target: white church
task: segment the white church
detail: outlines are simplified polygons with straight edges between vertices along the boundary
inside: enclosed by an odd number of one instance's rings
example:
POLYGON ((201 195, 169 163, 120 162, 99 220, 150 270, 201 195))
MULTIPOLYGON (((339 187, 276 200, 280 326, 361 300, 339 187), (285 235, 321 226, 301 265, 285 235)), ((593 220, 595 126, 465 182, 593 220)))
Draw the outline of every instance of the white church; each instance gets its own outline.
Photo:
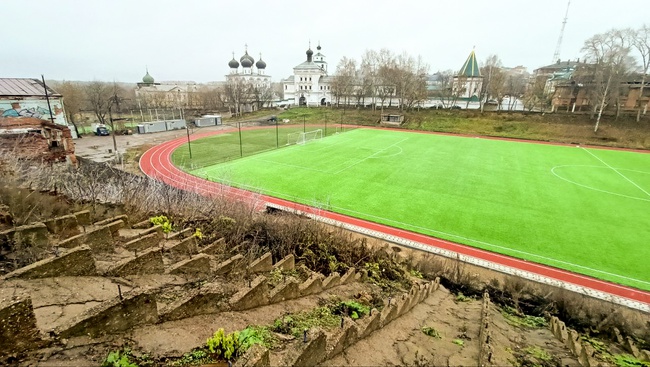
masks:
POLYGON ((306 52, 306 60, 293 68, 293 74, 287 78, 282 80, 283 90, 283 100, 277 103, 278 105, 297 106, 324 106, 331 103, 330 78, 327 73, 328 67, 325 57, 321 52, 321 47, 319 43, 316 54, 309 48, 306 52))
POLYGON ((256 87, 271 87, 271 76, 265 74, 267 64, 262 59, 260 53, 260 58, 257 62, 248 54, 248 50, 246 45, 245 54, 240 58, 239 62, 235 59, 233 51, 233 57, 228 64, 230 71, 226 78, 227 81, 241 81, 256 87))

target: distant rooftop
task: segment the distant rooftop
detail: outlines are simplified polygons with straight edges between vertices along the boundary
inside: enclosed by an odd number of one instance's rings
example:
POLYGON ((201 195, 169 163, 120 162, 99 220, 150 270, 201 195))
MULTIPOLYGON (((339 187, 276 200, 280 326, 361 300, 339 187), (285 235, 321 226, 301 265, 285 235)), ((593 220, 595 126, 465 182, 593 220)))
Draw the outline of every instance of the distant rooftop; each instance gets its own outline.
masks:
MULTIPOLYGON (((25 78, 0 78, 0 96, 7 97, 45 97, 45 92, 42 81, 37 79, 25 78)), ((59 97, 58 93, 48 86, 48 95, 59 97)))

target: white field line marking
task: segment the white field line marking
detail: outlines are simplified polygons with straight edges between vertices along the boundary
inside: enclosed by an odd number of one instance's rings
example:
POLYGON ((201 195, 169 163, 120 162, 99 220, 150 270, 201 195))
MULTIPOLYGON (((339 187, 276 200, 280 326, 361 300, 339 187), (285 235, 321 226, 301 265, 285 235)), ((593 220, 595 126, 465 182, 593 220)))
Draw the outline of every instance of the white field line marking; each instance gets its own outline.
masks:
POLYGON ((280 162, 270 160, 260 159, 258 158, 253 160, 256 161, 273 164, 276 165, 284 166, 292 168, 296 168, 304 170, 312 171, 326 174, 330 174, 330 172, 328 171, 313 168, 307 167, 301 165, 297 165, 280 162))
MULTIPOLYGON (((568 167, 582 167, 603 168, 607 168, 602 166, 580 165, 559 165, 561 166, 556 166, 551 169, 551 173, 560 179, 575 185, 599 192, 610 194, 636 200, 638 200, 650 202, 650 199, 646 199, 639 197, 631 196, 608 191, 600 189, 586 185, 578 183, 563 177, 556 173, 555 169, 559 168, 568 167)), ((633 170, 627 170, 630 171, 640 173, 644 173, 648 174, 648 172, 639 171, 633 170)))
POLYGON ((390 158, 396 156, 397 156, 403 153, 403 149, 401 147, 397 146, 397 148, 400 150, 397 152, 389 155, 374 157, 369 157, 369 159, 379 159, 390 158))
POLYGON ((342 208, 338 208, 334 206, 329 206, 352 213, 359 214, 398 224, 405 227, 402 228, 411 227, 423 231, 427 231, 441 235, 447 236, 466 241, 504 250, 508 250, 525 255, 534 257, 566 265, 574 266, 580 268, 608 275, 638 282, 646 284, 650 284, 650 282, 645 281, 633 278, 588 267, 573 263, 519 250, 504 246, 492 244, 490 243, 461 236, 437 230, 401 222, 365 213, 342 208))
MULTIPOLYGON (((393 223, 400 225, 402 229, 409 230, 409 228, 418 230, 418 233, 425 234, 436 234, 445 240, 445 236, 462 241, 479 244, 489 247, 503 250, 507 250, 524 255, 545 260, 550 262, 574 267, 614 277, 644 284, 650 285, 650 282, 584 266, 570 262, 565 261, 524 251, 504 246, 492 244, 484 241, 477 240, 462 236, 420 226, 410 224, 378 216, 345 208, 323 203, 322 209, 333 211, 343 214, 348 213, 356 214, 356 217, 362 218, 374 218, 381 223, 381 221, 393 223)), ((237 187, 256 192, 269 195, 273 195, 300 203, 306 199, 288 194, 276 191, 264 189, 249 185, 237 183, 237 187)))
POLYGON ((634 182, 621 173, 616 169, 608 164, 597 156, 595 155, 587 149, 586 148, 582 148, 584 151, 588 153, 595 158, 611 169, 640 190, 650 197, 650 193, 649 193, 634 182))
POLYGON ((371 155, 364 158, 352 164, 333 173, 335 175, 340 173, 344 171, 373 157, 378 154, 409 139, 410 138, 405 138, 380 150, 375 152, 371 155))

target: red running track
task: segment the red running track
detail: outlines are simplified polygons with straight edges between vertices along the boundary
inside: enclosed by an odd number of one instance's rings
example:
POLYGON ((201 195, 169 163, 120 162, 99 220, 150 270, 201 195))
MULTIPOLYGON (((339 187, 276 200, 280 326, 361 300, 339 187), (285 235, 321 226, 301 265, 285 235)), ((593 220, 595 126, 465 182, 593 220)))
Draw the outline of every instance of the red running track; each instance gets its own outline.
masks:
MULTIPOLYGON (((171 154, 178 147, 188 141, 183 137, 161 144, 146 151, 140 159, 140 168, 148 176, 178 188, 208 196, 219 196, 232 197, 263 206, 265 202, 290 208, 299 211, 318 215, 329 219, 432 246, 441 249, 451 251, 505 266, 543 276, 551 279, 602 292, 626 299, 650 305, 650 292, 621 285, 568 271, 475 248, 445 240, 376 223, 311 207, 277 198, 263 195, 209 181, 186 173, 175 167, 171 161, 171 154)), ((195 140, 221 133, 229 132, 232 130, 223 130, 192 135, 190 140, 195 140)))

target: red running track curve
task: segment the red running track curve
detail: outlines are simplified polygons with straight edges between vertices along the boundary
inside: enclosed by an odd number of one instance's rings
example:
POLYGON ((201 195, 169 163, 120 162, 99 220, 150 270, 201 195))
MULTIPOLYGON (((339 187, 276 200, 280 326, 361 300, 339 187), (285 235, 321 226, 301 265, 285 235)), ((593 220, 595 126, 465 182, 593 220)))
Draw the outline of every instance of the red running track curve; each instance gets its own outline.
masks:
MULTIPOLYGON (((262 206, 267 203, 283 206, 306 213, 316 214, 329 219, 432 246, 441 249, 451 251, 505 266, 539 275, 562 282, 571 284, 602 292, 626 299, 650 305, 650 292, 648 292, 564 270, 479 249, 445 240, 372 222, 336 213, 325 211, 274 197, 267 196, 205 180, 182 171, 173 165, 171 161, 171 154, 178 147, 187 142, 187 138, 183 137, 169 141, 154 147, 145 152, 140 160, 140 169, 148 176, 180 189, 194 192, 208 196, 220 196, 231 197, 251 202, 262 206)), ((217 134, 230 132, 231 129, 191 135, 190 141, 217 134)))

